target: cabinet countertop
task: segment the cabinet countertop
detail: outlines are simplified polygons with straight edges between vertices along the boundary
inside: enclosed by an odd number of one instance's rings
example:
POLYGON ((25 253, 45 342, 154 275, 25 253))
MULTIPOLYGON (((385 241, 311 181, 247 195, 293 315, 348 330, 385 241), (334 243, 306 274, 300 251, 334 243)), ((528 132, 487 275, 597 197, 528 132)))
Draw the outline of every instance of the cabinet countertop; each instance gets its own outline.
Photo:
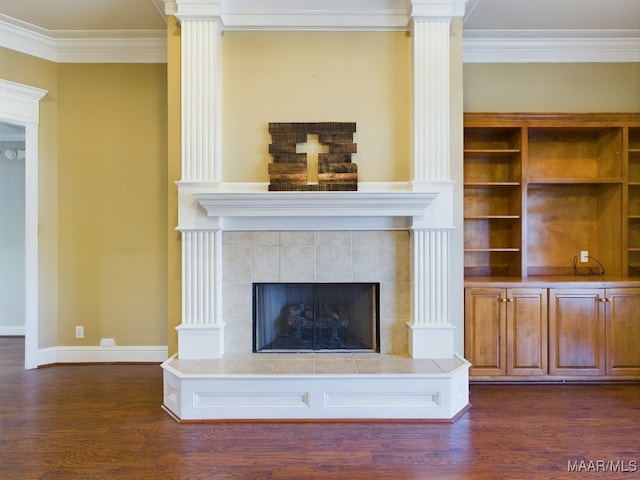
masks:
POLYGON ((592 275, 594 276, 532 276, 525 278, 516 277, 484 276, 469 276, 465 277, 464 282, 465 287, 502 287, 506 288, 523 287, 550 288, 608 288, 631 287, 640 287, 640 277, 623 277, 601 276, 592 275))

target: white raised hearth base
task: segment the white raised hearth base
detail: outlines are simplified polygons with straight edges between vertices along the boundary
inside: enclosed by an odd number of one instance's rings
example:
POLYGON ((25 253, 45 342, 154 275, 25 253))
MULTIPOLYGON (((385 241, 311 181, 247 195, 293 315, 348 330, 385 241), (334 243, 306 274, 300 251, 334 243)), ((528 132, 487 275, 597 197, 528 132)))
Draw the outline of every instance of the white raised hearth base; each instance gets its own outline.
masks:
POLYGON ((164 408, 178 420, 281 419, 349 419, 353 420, 368 419, 453 420, 468 408, 468 362, 460 357, 440 360, 414 359, 406 356, 377 354, 302 354, 257 354, 251 355, 224 356, 220 359, 198 360, 185 360, 174 357, 164 362, 164 408))

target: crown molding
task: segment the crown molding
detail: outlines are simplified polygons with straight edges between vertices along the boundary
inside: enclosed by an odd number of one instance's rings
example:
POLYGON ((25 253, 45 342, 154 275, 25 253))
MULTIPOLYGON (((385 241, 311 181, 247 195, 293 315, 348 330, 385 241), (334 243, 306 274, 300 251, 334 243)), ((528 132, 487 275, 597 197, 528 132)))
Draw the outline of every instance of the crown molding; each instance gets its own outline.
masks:
POLYGON ((57 54, 57 62, 62 63, 167 63, 167 55, 166 30, 112 30, 110 31, 74 31, 56 32, 55 43, 57 54))
MULTIPOLYGON (((408 29, 411 18, 433 18, 434 14, 463 15, 464 0, 444 0, 444 7, 433 0, 353 0, 349 2, 334 0, 330 2, 278 0, 260 8, 256 0, 238 0, 228 4, 222 1, 220 15, 224 30, 325 30, 329 31, 352 30, 379 31, 408 29), (411 3, 415 11, 408 12, 411 3), (318 7, 309 11, 310 4, 318 7), (435 10, 428 10, 429 5, 435 10)), ((559 63, 592 62, 613 63, 640 62, 640 30, 464 30, 463 47, 463 63, 559 63)), ((162 30, 58 31, 52 31, 0 14, 0 46, 50 61, 61 63, 166 63, 166 32, 162 30)), ((203 0, 166 0, 165 14, 179 16, 182 7, 184 17, 196 13, 203 0)))
MULTIPOLYGON (((166 2, 167 14, 175 7, 175 14, 180 20, 189 19, 215 18, 220 20, 224 30, 315 30, 319 31, 362 30, 406 30, 410 19, 410 0, 271 0, 267 2, 260 0, 177 0, 166 2)), ((440 2, 465 1, 463 0, 436 0, 440 2)))
POLYGON ((27 54, 50 61, 56 61, 56 52, 54 39, 49 35, 47 30, 2 14, 0 14, 0 46, 12 50, 27 54))
POLYGON ((463 63, 588 63, 592 62, 613 63, 640 62, 640 30, 465 30, 463 41, 463 63))
POLYGON ((218 19, 225 30, 258 30, 377 31, 407 30, 412 20, 450 20, 454 17, 463 16, 466 0, 271 0, 267 3, 263 0, 167 0, 165 4, 166 14, 175 14, 180 20, 201 19, 218 19))
POLYGON ((6 48, 57 63, 166 63, 167 47, 165 30, 136 30, 80 31, 47 30, 19 20, 0 14, 0 47, 6 48))

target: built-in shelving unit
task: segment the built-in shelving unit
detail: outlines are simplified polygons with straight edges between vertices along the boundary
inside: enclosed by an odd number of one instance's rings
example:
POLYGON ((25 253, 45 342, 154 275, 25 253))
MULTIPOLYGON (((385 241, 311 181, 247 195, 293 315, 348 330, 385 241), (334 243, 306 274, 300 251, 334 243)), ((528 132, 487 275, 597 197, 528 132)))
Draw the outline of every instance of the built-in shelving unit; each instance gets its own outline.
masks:
POLYGON ((640 309, 640 114, 564 114, 466 113, 464 139, 465 354, 471 363, 470 376, 476 380, 535 381, 640 380, 640 323, 637 313, 640 309), (588 251, 587 262, 580 261, 581 251, 588 251))
POLYGON ((574 274, 573 258, 585 250, 605 267, 608 276, 640 276, 640 114, 496 114, 467 113, 465 117, 464 150, 464 194, 465 272, 468 276, 507 276, 520 277, 574 274))
POLYGON ((494 128, 478 127, 465 129, 464 160, 464 179, 465 263, 468 272, 477 275, 520 275, 522 266, 522 187, 522 128, 494 128))
POLYGON ((627 249, 628 263, 628 276, 640 276, 640 127, 630 127, 628 131, 628 191, 627 196, 628 210, 627 214, 628 228, 628 245, 627 249))

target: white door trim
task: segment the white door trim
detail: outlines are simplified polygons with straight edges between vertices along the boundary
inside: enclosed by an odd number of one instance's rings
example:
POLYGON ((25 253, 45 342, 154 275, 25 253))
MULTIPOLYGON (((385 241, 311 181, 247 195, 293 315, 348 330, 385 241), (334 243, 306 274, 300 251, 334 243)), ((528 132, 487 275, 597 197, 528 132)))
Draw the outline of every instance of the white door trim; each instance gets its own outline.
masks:
POLYGON ((38 209, 38 144, 39 102, 48 92, 45 90, 0 79, 0 120, 25 127, 25 260, 25 368, 29 369, 38 367, 38 209))

